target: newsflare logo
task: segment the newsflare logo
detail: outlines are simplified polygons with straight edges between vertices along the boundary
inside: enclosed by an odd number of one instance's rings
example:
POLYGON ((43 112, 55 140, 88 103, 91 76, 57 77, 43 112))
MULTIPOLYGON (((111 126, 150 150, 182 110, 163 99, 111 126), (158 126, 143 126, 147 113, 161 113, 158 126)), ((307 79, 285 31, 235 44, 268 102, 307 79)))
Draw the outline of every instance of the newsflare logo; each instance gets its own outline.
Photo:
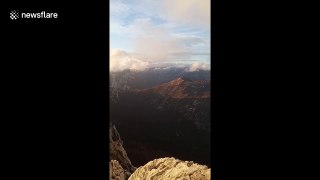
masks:
POLYGON ((33 13, 27 12, 21 12, 20 14, 18 10, 11 10, 9 18, 13 20, 22 19, 57 19, 58 17, 58 13, 56 12, 50 12, 50 13, 45 11, 37 12, 31 12, 33 13))
POLYGON ((19 12, 16 10, 12 10, 10 13, 10 18, 13 20, 15 20, 19 18, 19 12))

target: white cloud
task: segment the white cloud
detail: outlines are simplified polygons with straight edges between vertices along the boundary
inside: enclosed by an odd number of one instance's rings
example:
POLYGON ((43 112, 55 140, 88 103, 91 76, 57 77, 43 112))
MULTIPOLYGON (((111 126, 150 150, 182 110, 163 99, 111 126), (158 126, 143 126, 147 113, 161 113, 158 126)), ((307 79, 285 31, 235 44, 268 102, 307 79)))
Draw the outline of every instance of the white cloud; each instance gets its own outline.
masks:
POLYGON ((154 26, 147 21, 137 21, 135 25, 137 31, 136 35, 134 39, 136 53, 143 54, 145 55, 151 59, 156 61, 157 60, 166 59, 168 55, 174 53, 178 53, 186 51, 186 49, 180 41, 176 38, 174 38, 167 30, 160 26, 154 26))
POLYGON ((110 71, 120 71, 128 69, 133 70, 142 71, 149 67, 149 62, 146 61, 141 59, 136 58, 133 54, 117 49, 111 49, 110 52, 110 61, 109 65, 110 67, 110 71))
POLYGON ((183 23, 187 25, 195 25, 202 28, 210 29, 210 0, 163 0, 164 8, 164 12, 167 16, 167 18, 171 20, 179 23, 183 23))
POLYGON ((123 14, 130 9, 125 3, 120 0, 114 0, 110 1, 110 12, 112 15, 116 15, 118 16, 123 14))
POLYGON ((128 69, 132 70, 141 71, 151 68, 165 69, 170 68, 187 68, 187 71, 193 72, 192 71, 206 70, 210 70, 210 64, 206 64, 202 62, 196 62, 192 64, 180 63, 170 63, 170 61, 165 61, 161 62, 157 61, 151 61, 139 55, 140 54, 129 53, 125 51, 117 49, 111 49, 110 52, 110 71, 114 72, 117 71, 122 71, 128 69))
POLYGON ((206 70, 210 70, 210 64, 206 64, 201 62, 198 62, 194 63, 190 66, 189 71, 193 72, 192 71, 206 70))

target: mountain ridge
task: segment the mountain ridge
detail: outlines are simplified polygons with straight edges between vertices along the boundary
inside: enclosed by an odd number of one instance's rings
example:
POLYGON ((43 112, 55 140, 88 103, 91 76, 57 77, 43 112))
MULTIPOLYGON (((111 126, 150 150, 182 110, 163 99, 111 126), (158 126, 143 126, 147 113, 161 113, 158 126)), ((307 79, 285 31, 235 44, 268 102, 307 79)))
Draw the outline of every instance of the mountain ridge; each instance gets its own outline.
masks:
POLYGON ((179 99, 188 98, 210 98, 210 80, 200 80, 192 81, 186 78, 180 77, 178 78, 170 81, 150 88, 132 90, 132 91, 140 94, 145 93, 150 93, 159 94, 163 96, 167 96, 173 98, 179 99))

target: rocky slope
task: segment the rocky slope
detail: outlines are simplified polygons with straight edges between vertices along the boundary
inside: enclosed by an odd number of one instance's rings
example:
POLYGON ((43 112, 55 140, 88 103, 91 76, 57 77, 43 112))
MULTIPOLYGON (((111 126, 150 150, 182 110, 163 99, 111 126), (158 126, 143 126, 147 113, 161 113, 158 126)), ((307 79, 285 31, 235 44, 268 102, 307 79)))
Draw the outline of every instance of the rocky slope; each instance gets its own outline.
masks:
POLYGON ((174 158, 159 158, 161 159, 156 159, 137 169, 129 178, 129 180, 185 180, 210 180, 210 169, 206 166, 197 164, 192 162, 184 161, 179 160, 174 158))
POLYGON ((109 169, 109 180, 152 180, 150 179, 157 180, 182 180, 186 179, 191 180, 210 180, 210 169, 206 166, 197 164, 191 161, 182 161, 178 159, 172 158, 162 158, 153 160, 142 166, 137 169, 132 165, 130 159, 129 159, 125 150, 123 147, 123 143, 117 130, 114 125, 111 125, 109 133, 110 141, 110 151, 109 158, 110 156, 109 169))
POLYGON ((129 159, 125 150, 123 147, 123 143, 117 130, 115 126, 111 125, 109 128, 109 146, 110 150, 109 154, 110 164, 110 176, 112 173, 114 177, 119 177, 121 180, 122 176, 124 176, 126 180, 130 175, 136 168, 132 165, 130 159, 129 159))

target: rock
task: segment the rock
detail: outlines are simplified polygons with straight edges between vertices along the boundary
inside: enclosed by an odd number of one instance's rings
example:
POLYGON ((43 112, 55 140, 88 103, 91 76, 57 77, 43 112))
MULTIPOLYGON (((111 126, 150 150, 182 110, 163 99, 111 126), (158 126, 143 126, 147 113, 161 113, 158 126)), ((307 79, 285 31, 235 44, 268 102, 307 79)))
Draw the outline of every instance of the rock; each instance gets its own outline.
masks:
POLYGON ((109 139, 110 147, 109 145, 110 150, 109 159, 112 160, 117 160, 122 167, 126 172, 124 173, 129 174, 130 174, 136 169, 131 163, 130 159, 129 159, 125 150, 123 147, 123 143, 117 130, 114 125, 111 125, 109 129, 109 139))
POLYGON ((126 177, 124 169, 123 169, 117 160, 111 160, 109 163, 109 180, 126 180, 126 177))
POLYGON ((129 178, 129 180, 164 180, 210 180, 210 169, 206 166, 197 164, 190 161, 183 161, 173 158, 160 158, 149 162, 145 165, 138 168, 129 178))

